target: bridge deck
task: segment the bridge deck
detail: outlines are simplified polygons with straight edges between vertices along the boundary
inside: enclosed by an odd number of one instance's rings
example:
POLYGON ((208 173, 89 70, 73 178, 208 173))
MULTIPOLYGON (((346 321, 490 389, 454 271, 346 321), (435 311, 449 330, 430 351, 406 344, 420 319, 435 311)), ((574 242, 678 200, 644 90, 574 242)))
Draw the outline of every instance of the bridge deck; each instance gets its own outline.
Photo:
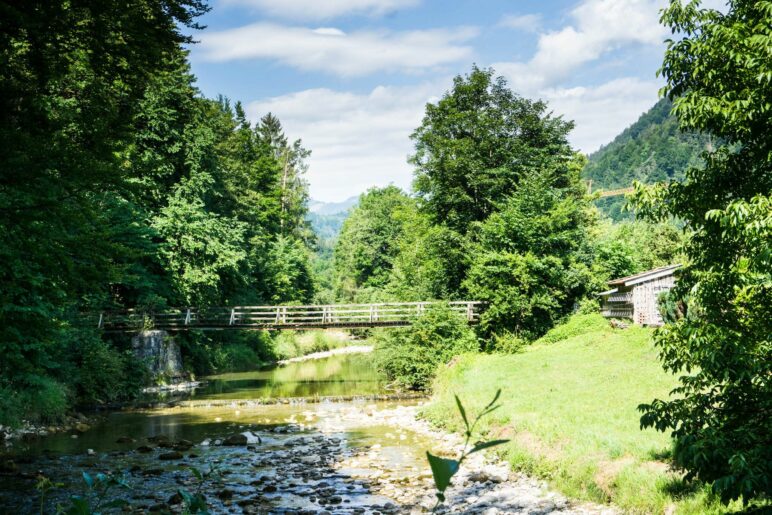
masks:
POLYGON ((133 310, 103 313, 94 321, 99 328, 111 331, 136 331, 145 328, 151 328, 177 331, 193 329, 208 330, 234 329, 251 330, 280 330, 346 328, 393 327, 409 326, 428 309, 443 305, 447 307, 471 324, 479 322, 481 301, 455 301, 450 302, 416 302, 394 303, 315 305, 299 306, 247 306, 196 308, 174 308, 159 312, 150 313, 133 310))

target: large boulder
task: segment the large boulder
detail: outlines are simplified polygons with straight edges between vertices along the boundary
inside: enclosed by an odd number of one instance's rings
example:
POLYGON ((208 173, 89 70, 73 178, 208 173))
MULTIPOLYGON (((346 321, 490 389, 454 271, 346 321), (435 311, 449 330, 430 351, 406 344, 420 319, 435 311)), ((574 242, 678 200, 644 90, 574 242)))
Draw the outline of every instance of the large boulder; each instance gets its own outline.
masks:
POLYGON ((132 337, 132 348, 135 355, 141 360, 146 363, 154 379, 161 379, 171 382, 184 380, 184 374, 181 355, 179 347, 171 336, 165 330, 145 330, 132 337))

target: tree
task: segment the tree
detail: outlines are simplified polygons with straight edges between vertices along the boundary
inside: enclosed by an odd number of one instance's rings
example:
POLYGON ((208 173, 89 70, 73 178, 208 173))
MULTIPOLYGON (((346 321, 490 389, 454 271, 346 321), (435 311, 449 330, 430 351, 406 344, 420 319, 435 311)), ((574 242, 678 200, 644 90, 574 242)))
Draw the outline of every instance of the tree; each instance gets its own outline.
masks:
POLYGON ((279 120, 274 114, 269 113, 262 117, 256 130, 262 140, 270 146, 281 169, 280 176, 280 223, 282 235, 295 235, 307 242, 311 241, 313 233, 307 220, 308 183, 305 177, 308 167, 305 161, 310 156, 311 152, 303 147, 301 140, 296 140, 290 145, 279 120))
MULTIPOLYGON (((169 58, 192 39, 182 31, 197 27, 194 19, 208 9, 198 0, 152 1, 83 0, 76 2, 0 2, 0 172, 0 356, 0 397, 26 393, 28 410, 36 401, 33 391, 50 392, 53 381, 45 375, 61 372, 63 364, 54 357, 68 330, 68 314, 107 294, 107 283, 127 279, 118 277, 130 271, 123 254, 128 246, 138 250, 148 242, 147 233, 125 218, 134 209, 126 204, 131 169, 125 159, 132 137, 136 112, 153 76, 169 68, 169 58)), ((0 400, 0 421, 5 414, 0 400)))
POLYGON ((415 153, 409 160, 416 168, 414 186, 416 192, 424 201, 423 208, 436 223, 443 223, 464 235, 472 222, 485 220, 517 187, 522 177, 536 170, 548 170, 566 164, 574 155, 565 138, 574 125, 552 116, 544 102, 525 100, 510 90, 502 77, 494 78, 493 70, 474 67, 468 76, 456 76, 451 90, 436 104, 427 104, 422 124, 411 136, 415 144, 415 153))
POLYGON ((661 72, 667 81, 663 92, 674 100, 673 110, 683 130, 705 132, 721 140, 721 147, 704 154, 705 165, 688 169, 684 180, 647 189, 639 186, 635 197, 643 214, 656 219, 673 215, 683 220, 691 232, 685 247, 688 261, 678 279, 675 295, 688 299, 686 315, 656 332, 655 340, 665 369, 680 375, 674 397, 642 405, 641 425, 673 432, 675 464, 687 471, 687 477, 707 481, 724 502, 742 497, 745 503, 756 497, 768 499, 772 490, 772 388, 769 383, 772 376, 772 207, 772 44, 772 1, 730 0, 725 13, 674 0, 663 12, 661 21, 672 29, 674 36, 668 43, 661 72))
POLYGON ((337 292, 342 299, 351 301, 367 292, 381 294, 389 281, 394 260, 399 251, 399 243, 405 219, 405 213, 415 209, 415 201, 394 185, 383 188, 373 188, 361 196, 358 203, 344 223, 334 253, 335 280, 337 292))
POLYGON ((469 266, 468 250, 468 238, 443 225, 433 224, 427 215, 417 210, 404 210, 399 220, 402 224, 402 230, 397 243, 398 248, 393 264, 387 289, 396 298, 403 300, 418 301, 434 299, 458 299, 465 295, 462 283, 469 266))
POLYGON ((594 219, 578 175, 584 160, 578 159, 570 166, 564 165, 557 169, 535 172, 521 178, 519 188, 503 205, 501 211, 494 213, 482 224, 470 250, 472 264, 464 284, 472 297, 489 303, 481 321, 484 330, 491 332, 510 331, 525 338, 537 337, 545 332, 560 318, 568 314, 578 300, 589 292, 592 283, 591 262, 592 258, 587 228, 594 219))

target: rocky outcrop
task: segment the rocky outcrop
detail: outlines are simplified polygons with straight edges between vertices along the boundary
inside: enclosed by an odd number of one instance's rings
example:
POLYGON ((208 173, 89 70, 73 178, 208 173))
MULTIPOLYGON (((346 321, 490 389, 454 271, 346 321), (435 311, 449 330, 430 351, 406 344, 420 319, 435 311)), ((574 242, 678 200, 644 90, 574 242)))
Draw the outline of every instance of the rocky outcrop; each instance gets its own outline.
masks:
POLYGON ((179 347, 172 337, 164 330, 144 330, 132 338, 132 348, 135 355, 146 364, 154 379, 171 382, 184 380, 184 374, 181 355, 179 347))

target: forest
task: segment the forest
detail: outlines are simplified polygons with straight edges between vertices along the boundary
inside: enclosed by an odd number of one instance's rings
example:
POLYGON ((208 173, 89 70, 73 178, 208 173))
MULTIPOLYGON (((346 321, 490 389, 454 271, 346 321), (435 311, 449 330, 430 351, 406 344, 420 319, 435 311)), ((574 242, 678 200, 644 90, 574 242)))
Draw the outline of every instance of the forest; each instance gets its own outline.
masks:
MULTIPOLYGON (((2 280, 0 284, 0 423, 18 423, 20 419, 56 420, 74 403, 102 403, 134 396, 143 384, 142 367, 126 349, 126 342, 111 342, 92 327, 78 323, 82 313, 131 308, 148 311, 170 306, 309 302, 315 293, 310 250, 316 241, 307 219, 308 186, 303 176, 309 151, 298 141, 288 141, 279 120, 268 112, 255 125, 249 122, 240 103, 224 98, 206 99, 197 91, 183 45, 192 40, 182 32, 196 27, 195 19, 208 8, 196 0, 175 2, 135 2, 126 10, 121 2, 86 2, 78 8, 53 2, 41 13, 34 4, 9 10, 3 16, 2 134, 0 207, 2 280)), ((199 373, 213 370, 215 355, 227 363, 229 355, 202 350, 218 343, 198 333, 184 343, 191 353, 190 368, 199 373)), ((269 356, 267 346, 255 340, 249 348, 269 356)))
MULTIPOLYGON (((429 103, 411 136, 413 180, 410 192, 391 186, 369 188, 346 214, 321 215, 309 213, 308 161, 314 149, 288 137, 278 117, 268 111, 252 122, 239 99, 205 97, 197 88, 186 49, 209 6, 198 0, 85 1, 26 3, 1 9, 0 154, 0 425, 54 424, 75 410, 134 400, 152 380, 123 335, 106 333, 83 321, 86 314, 128 309, 146 312, 181 306, 268 305, 473 300, 485 302, 479 325, 471 326, 447 309, 431 309, 408 328, 359 332, 375 345, 373 361, 392 387, 407 392, 452 389, 454 380, 483 396, 477 378, 464 375, 471 367, 529 363, 528 348, 549 354, 548 344, 586 333, 555 335, 584 322, 604 337, 617 338, 600 317, 598 296, 610 280, 668 264, 682 263, 677 287, 661 299, 667 324, 650 336, 676 396, 650 399, 638 407, 640 425, 672 436, 671 462, 690 480, 702 481, 721 503, 767 501, 770 493, 770 308, 772 300, 770 112, 772 108, 770 57, 772 3, 732 1, 726 16, 674 3, 662 13, 662 22, 685 35, 669 42, 660 74, 667 83, 662 100, 611 143, 588 157, 568 143, 574 122, 556 114, 545 101, 521 97, 494 69, 475 66, 455 77, 442 96, 429 103), (636 185, 633 195, 600 200, 587 192, 590 179, 593 190, 636 185), (465 369, 447 368, 461 355, 465 369)), ((265 332, 188 332, 176 336, 190 377, 258 367, 282 358, 286 337, 265 332)), ((649 334, 633 328, 630 339, 643 350, 649 334)), ((441 420, 455 403, 431 407, 441 420)), ((579 357, 586 344, 569 347, 579 357)))

